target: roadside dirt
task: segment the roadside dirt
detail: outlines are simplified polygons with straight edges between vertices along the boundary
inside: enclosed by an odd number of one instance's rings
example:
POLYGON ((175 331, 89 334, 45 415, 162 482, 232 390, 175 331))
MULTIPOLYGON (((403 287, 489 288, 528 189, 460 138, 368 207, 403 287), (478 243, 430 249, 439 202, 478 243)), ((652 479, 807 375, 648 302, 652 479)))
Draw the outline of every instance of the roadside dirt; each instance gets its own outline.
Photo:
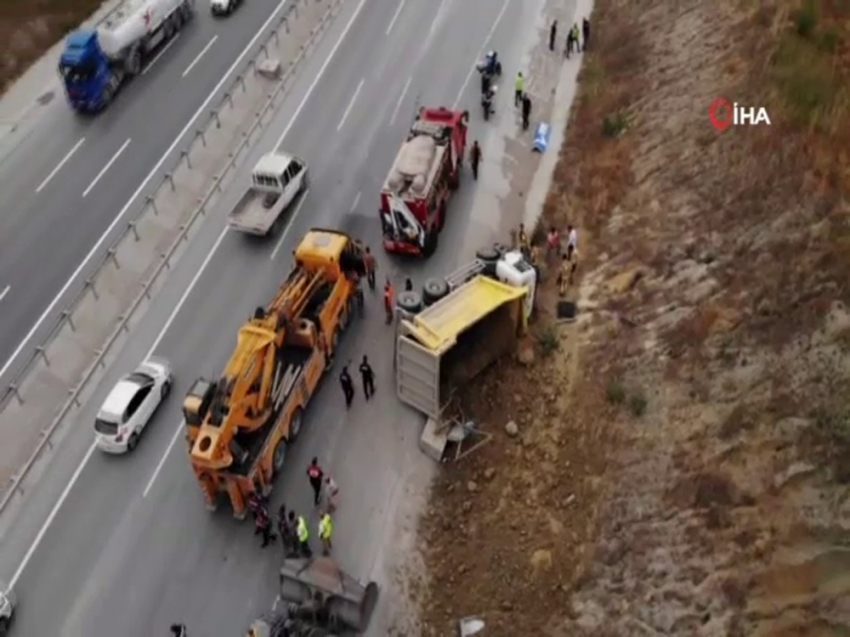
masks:
POLYGON ((101 4, 103 0, 3 0, 0 4, 0 39, 3 43, 0 61, 0 92, 4 90, 22 74, 55 43, 89 17, 101 4))
POLYGON ((842 2, 647 0, 636 3, 596 0, 593 47, 584 61, 578 98, 542 223, 579 228, 580 272, 571 296, 579 305, 579 321, 559 326, 552 321, 555 276, 548 270, 536 332, 516 357, 485 373, 461 400, 464 414, 494 435, 491 443, 443 470, 422 525, 421 548, 429 578, 420 595, 422 635, 457 635, 457 620, 474 614, 487 622, 483 635, 640 635, 821 636, 850 634, 850 252, 848 81, 850 3, 842 2), (706 113, 718 94, 740 104, 766 107, 772 125, 713 130, 706 113))

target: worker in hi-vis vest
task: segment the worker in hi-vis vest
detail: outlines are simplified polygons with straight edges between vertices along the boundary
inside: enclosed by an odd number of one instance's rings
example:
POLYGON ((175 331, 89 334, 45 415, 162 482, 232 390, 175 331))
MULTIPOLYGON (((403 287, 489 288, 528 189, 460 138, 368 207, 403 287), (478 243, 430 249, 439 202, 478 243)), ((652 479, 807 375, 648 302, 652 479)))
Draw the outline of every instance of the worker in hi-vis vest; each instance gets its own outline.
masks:
POLYGON ((329 555, 332 545, 331 539, 333 530, 333 524, 332 519, 329 513, 325 512, 321 517, 319 522, 318 531, 319 537, 322 543, 323 551, 323 555, 329 555))
POLYGON ((302 515, 298 517, 296 530, 299 547, 299 549, 303 557, 308 558, 312 557, 312 552, 309 543, 309 530, 305 519, 302 515))

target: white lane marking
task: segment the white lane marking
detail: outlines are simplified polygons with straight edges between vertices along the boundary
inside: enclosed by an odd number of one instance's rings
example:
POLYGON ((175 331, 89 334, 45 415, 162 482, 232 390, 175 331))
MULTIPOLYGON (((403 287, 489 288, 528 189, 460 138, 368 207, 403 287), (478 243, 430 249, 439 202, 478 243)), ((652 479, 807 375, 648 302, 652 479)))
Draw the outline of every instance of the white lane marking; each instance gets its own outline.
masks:
POLYGON ((226 72, 183 129, 177 136, 116 217, 74 272, 0 370, 0 377, 4 376, 12 364, 48 317, 87 265, 94 257, 115 228, 121 221, 152 178, 153 178, 201 114, 205 112, 211 101, 226 82, 281 10, 289 0, 281 0, 277 8, 268 18, 232 65, 226 72))
POLYGON ((440 21, 440 17, 443 10, 445 4, 447 0, 441 0, 436 13, 433 21, 429 30, 429 37, 433 34, 436 28, 440 21))
MULTIPOLYGON (((299 212, 301 208, 305 202, 309 193, 309 187, 301 196, 300 200, 294 210, 291 218, 294 218, 299 212)), ((282 246, 284 241, 285 233, 282 233, 282 235, 271 255, 270 260, 274 261, 276 256, 278 252, 282 246)))
POLYGON ((10 290, 11 285, 7 285, 5 289, 1 292, 0 293, 0 301, 2 301, 6 296, 10 290))
MULTIPOLYGON (((284 139, 294 124, 296 120, 338 49, 365 4, 367 0, 361 0, 355 11, 326 60, 311 84, 298 107, 276 143, 274 148, 279 148, 284 139)), ((152 487, 179 435, 186 423, 182 420, 170 443, 149 481, 143 494, 145 498, 152 487)), ((300 205, 293 213, 280 239, 280 244, 284 243, 301 209, 300 205)), ((157 346, 165 332, 164 330, 157 339, 157 346)), ((165 327, 167 329, 176 313, 169 320, 165 327)), ((226 232, 227 228, 218 241, 220 242, 226 232)), ((206 265, 202 265, 202 270, 206 265)))
POLYGON ((36 189, 35 193, 39 193, 52 179, 59 171, 70 159, 73 155, 80 147, 84 142, 86 138, 81 138, 46 177, 36 189))
POLYGON ((8 588, 13 589, 18 581, 33 555, 56 516, 60 508, 67 498, 86 465, 96 448, 94 444, 91 445, 82 461, 72 476, 47 518, 44 524, 39 531, 34 540, 25 554, 18 568, 8 583, 8 588))
POLYGON ((154 483, 172 450, 180 434, 184 431, 185 425, 185 420, 181 420, 180 424, 174 433, 163 455, 157 465, 143 492, 143 498, 147 497, 154 483))
POLYGON ((104 175, 124 151, 132 141, 128 138, 97 175, 83 193, 82 196, 86 197, 104 175))
POLYGON ((361 79, 339 123, 336 131, 340 131, 348 117, 353 106, 362 88, 364 83, 364 79, 361 79))
MULTIPOLYGON (((347 24, 336 43, 306 92, 289 123, 276 142, 275 148, 278 149, 299 115, 336 53, 345 37, 352 27, 354 22, 365 5, 366 0, 361 0, 354 13, 347 24)), ((292 225, 292 220, 289 227, 292 225)))
POLYGON ((489 41, 492 37, 506 10, 512 0, 504 0, 502 7, 484 41, 469 71, 453 105, 451 110, 456 110, 464 92, 473 74, 476 70, 476 65, 482 57, 489 41))
POLYGON ((401 106, 412 81, 412 76, 408 78, 408 79, 398 100, 391 117, 389 124, 393 125, 398 114, 401 106))
POLYGON ((186 77, 194 67, 198 63, 202 57, 212 46, 216 41, 218 39, 218 35, 215 35, 210 41, 198 54, 183 72, 182 77, 186 77))
POLYGON ((153 59, 146 65, 142 71, 143 75, 147 73, 165 53, 178 39, 181 35, 178 33, 167 43, 166 43, 153 59))
POLYGON ((385 34, 387 37, 391 33, 392 29, 400 14, 405 4, 406 0, 401 0, 396 11, 391 20, 385 34))
MULTIPOLYGON (((361 191, 358 191, 352 204, 349 212, 354 212, 358 205, 361 197, 361 191)), ((1 300, 3 298, 1 297, 0 297, 1 300)))

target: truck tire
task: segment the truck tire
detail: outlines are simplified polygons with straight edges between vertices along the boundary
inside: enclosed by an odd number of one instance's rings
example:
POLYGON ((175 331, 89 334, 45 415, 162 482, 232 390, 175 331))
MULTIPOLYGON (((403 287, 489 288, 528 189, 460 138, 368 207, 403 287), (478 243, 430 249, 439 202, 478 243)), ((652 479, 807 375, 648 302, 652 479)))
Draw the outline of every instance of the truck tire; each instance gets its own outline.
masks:
POLYGON ((184 24, 190 21, 194 14, 192 4, 188 2, 184 2, 180 7, 180 11, 184 24))
POLYGON ((421 295, 417 292, 413 291, 403 291, 398 295, 396 305, 403 312, 409 314, 415 314, 422 310, 423 304, 421 295))
POLYGON ((447 210, 447 203, 444 199, 439 206, 437 222, 437 232, 442 232, 443 228, 444 228, 447 210))
POLYGON ((0 637, 4 637, 9 633, 10 618, 5 616, 0 618, 0 637))
POLYGON ((424 282, 422 293, 422 300, 425 307, 431 306, 438 301, 448 295, 450 291, 448 283, 445 279, 437 278, 430 278, 424 282))
POLYGON ((302 415, 303 413, 301 408, 297 408, 294 413, 290 421, 288 440, 290 443, 295 440, 296 440, 302 429, 303 420, 302 415))
POLYGON ((127 73, 132 76, 138 75, 142 69, 141 51, 138 47, 133 49, 125 60, 124 66, 127 73))
POLYGON ((272 457, 272 470, 273 476, 277 476, 280 472, 285 464, 285 461, 287 453, 287 442, 285 439, 281 438, 276 445, 272 457))
POLYGON ((426 236, 425 243, 423 250, 423 253, 426 258, 431 256, 435 253, 438 246, 438 239, 439 235, 437 231, 433 230, 426 236))
POLYGON ((501 255, 495 246, 479 248, 476 252, 476 258, 482 261, 485 266, 485 273, 490 276, 495 276, 496 270, 496 265, 501 255))
POLYGON ((164 39, 167 41, 172 39, 179 28, 176 22, 175 16, 180 12, 176 11, 165 19, 163 26, 164 35, 164 39))

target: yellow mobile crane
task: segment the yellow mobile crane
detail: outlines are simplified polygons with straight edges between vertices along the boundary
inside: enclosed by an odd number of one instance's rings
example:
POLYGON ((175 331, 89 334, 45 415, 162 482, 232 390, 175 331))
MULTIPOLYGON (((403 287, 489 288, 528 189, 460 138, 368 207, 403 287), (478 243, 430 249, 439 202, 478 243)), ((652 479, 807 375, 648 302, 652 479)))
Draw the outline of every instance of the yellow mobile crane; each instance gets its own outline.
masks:
POLYGON ((287 448, 296 438, 301 428, 303 411, 328 367, 340 335, 353 315, 358 282, 366 273, 360 245, 340 231, 313 229, 307 233, 294 253, 295 266, 267 308, 257 308, 253 316, 240 329, 235 349, 220 378, 214 381, 199 378, 188 393, 183 406, 191 463, 209 510, 215 510, 220 493, 226 493, 233 507, 234 517, 243 519, 247 511, 247 498, 252 492, 269 493, 274 476, 283 468, 287 448))

